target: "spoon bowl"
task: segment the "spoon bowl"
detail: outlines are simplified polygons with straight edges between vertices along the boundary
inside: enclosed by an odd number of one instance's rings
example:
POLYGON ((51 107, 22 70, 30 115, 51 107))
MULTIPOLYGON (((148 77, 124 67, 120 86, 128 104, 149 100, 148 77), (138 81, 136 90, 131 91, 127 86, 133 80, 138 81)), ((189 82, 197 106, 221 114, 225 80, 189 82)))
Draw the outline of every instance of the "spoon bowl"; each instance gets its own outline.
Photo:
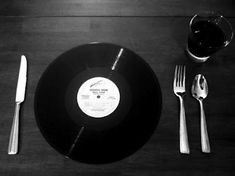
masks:
POLYGON ((197 74, 199 75, 196 75, 192 85, 192 96, 198 100, 202 100, 206 98, 208 94, 208 86, 207 82, 205 78, 202 74, 197 74))

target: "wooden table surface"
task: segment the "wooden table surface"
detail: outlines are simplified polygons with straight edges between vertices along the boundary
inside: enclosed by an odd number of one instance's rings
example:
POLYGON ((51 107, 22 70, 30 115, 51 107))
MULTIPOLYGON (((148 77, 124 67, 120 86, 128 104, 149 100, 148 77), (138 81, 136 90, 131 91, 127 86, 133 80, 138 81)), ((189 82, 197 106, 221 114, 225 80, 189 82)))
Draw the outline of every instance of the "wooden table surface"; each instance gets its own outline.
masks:
POLYGON ((235 175, 235 57, 235 41, 233 40, 229 46, 215 54, 208 62, 201 64, 192 63, 185 55, 184 50, 187 38, 189 21, 194 13, 209 10, 219 11, 227 17, 235 30, 235 1, 231 0, 222 1, 216 0, 153 0, 149 1, 137 0, 132 1, 124 0, 43 0, 39 1, 33 0, 14 0, 6 1, 0 0, 0 146, 0 176, 12 175, 55 176, 62 175, 103 176, 132 176, 139 175, 143 176, 170 175, 235 175), (114 163, 99 165, 86 164, 73 161, 56 152, 44 139, 36 124, 33 105, 35 90, 40 77, 47 67, 57 56, 73 47, 94 41, 105 42, 119 44, 132 50, 141 56, 151 67, 159 79, 163 96, 163 107, 160 122, 150 140, 134 154, 120 161, 114 163), (11 156, 7 154, 8 141, 13 117, 16 86, 21 53, 28 57, 28 80, 26 98, 21 111, 20 128, 20 151, 18 155, 11 156), (183 155, 179 154, 178 125, 179 103, 172 90, 172 83, 175 64, 187 64, 186 92, 185 103, 190 147, 191 155, 183 155), (212 153, 208 154, 201 153, 200 142, 199 110, 198 102, 190 95, 190 89, 193 78, 199 72, 206 76, 209 86, 209 94, 205 102, 205 107, 212 153))

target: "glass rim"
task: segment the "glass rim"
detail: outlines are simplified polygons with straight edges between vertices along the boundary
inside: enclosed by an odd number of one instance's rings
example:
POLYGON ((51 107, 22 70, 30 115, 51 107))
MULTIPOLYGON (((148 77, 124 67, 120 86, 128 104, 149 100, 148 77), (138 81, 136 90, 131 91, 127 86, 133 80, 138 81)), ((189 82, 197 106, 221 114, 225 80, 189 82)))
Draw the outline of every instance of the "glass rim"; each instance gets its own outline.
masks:
POLYGON ((231 24, 226 17, 224 17, 221 13, 214 11, 205 11, 201 12, 194 14, 192 18, 190 19, 189 26, 189 30, 190 34, 192 32, 191 27, 193 23, 193 20, 198 16, 203 16, 204 14, 204 17, 209 17, 209 15, 217 17, 215 16, 217 16, 224 20, 229 27, 231 34, 226 41, 225 45, 223 46, 226 47, 232 40, 234 35, 233 28, 231 24))

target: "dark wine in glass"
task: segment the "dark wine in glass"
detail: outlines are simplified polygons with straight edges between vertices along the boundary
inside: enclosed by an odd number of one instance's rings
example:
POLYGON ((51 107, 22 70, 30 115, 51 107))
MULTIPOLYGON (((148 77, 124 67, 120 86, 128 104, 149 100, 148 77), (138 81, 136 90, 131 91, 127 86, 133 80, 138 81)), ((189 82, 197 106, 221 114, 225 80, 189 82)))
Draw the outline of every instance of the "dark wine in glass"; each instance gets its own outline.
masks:
POLYGON ((187 47, 186 50, 191 58, 198 62, 203 62, 207 60, 211 55, 220 49, 227 46, 231 40, 233 35, 232 29, 230 24, 223 16, 216 14, 204 14, 204 16, 195 15, 191 20, 190 23, 190 30, 189 34, 187 47))
POLYGON ((224 47, 226 42, 226 37, 224 33, 220 28, 220 27, 215 24, 208 21, 199 21, 192 25, 191 28, 192 31, 188 39, 188 47, 191 52, 197 56, 202 57, 208 56, 212 54, 222 47, 224 47))

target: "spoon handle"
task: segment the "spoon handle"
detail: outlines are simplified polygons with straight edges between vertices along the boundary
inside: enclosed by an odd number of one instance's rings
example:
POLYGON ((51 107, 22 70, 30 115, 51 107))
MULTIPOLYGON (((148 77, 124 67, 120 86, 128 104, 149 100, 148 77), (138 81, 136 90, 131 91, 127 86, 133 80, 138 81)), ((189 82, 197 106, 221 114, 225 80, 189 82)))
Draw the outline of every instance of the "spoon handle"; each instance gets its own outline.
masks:
POLYGON ((189 154, 190 152, 188 140, 187 130, 186 123, 185 111, 183 99, 180 95, 179 99, 180 101, 180 125, 179 129, 180 139, 180 152, 184 154, 189 154))
POLYGON ((209 139, 207 129, 206 119, 204 111, 203 104, 202 100, 199 101, 200 105, 200 113, 201 117, 200 121, 201 131, 201 142, 202 152, 206 153, 210 153, 211 152, 210 147, 209 139))

